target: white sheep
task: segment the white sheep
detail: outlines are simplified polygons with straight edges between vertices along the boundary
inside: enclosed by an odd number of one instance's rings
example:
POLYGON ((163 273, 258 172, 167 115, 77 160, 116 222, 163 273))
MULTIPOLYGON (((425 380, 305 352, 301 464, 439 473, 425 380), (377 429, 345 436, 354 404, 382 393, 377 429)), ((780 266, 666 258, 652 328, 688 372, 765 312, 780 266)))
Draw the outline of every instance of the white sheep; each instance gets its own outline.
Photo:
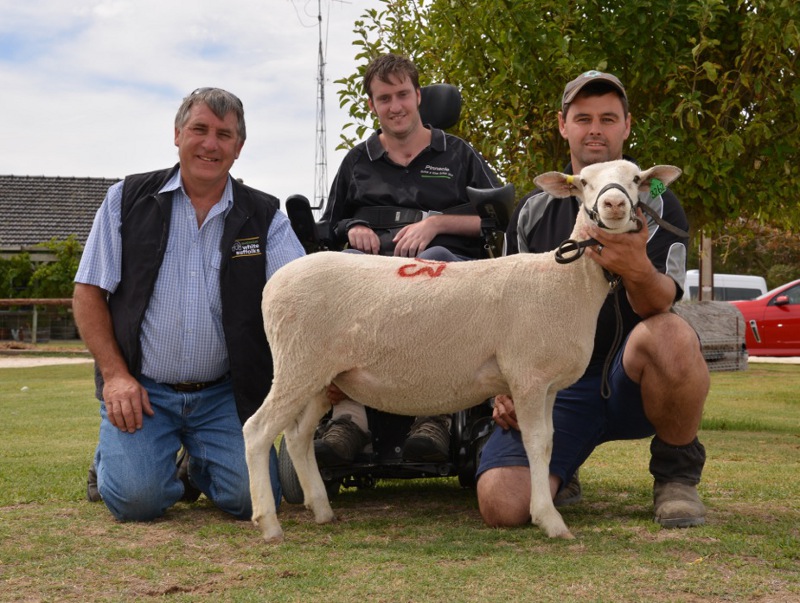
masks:
MULTIPOLYGON (((548 479, 553 430, 552 413, 556 391, 575 383, 588 365, 599 311, 610 289, 600 265, 584 256, 566 265, 555 262, 554 253, 526 254, 476 261, 445 263, 324 251, 301 258, 280 269, 265 286, 262 307, 275 370, 272 388, 263 405, 243 426, 255 524, 268 542, 283 538, 270 485, 268 448, 282 430, 307 506, 319 524, 335 520, 314 456, 313 433, 320 419, 330 407, 325 390, 333 382, 350 398, 380 410, 414 416, 450 413, 473 406, 496 394, 512 395, 531 472, 531 519, 551 537, 573 537, 551 501, 548 479)), ((669 185, 681 172, 672 166, 656 166, 643 172, 631 162, 622 160, 588 166, 576 177, 551 171, 534 179, 537 185, 555 197, 577 196, 602 227, 614 232, 626 232, 637 227, 633 207, 654 177, 669 185)), ((589 215, 581 211, 572 238, 577 238, 589 215)))

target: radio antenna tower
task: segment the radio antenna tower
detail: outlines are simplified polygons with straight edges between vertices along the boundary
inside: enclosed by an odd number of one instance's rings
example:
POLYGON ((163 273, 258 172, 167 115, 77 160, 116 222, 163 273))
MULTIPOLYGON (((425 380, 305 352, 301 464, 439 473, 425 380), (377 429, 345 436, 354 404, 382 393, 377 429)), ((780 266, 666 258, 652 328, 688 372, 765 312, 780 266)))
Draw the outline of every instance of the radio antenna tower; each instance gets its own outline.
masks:
POLYGON ((325 99, 325 55, 323 42, 322 13, 321 4, 323 0, 318 0, 318 29, 319 35, 318 58, 316 113, 316 140, 317 144, 315 155, 315 187, 312 208, 316 213, 317 219, 324 206, 328 191, 327 184, 326 134, 325 99))

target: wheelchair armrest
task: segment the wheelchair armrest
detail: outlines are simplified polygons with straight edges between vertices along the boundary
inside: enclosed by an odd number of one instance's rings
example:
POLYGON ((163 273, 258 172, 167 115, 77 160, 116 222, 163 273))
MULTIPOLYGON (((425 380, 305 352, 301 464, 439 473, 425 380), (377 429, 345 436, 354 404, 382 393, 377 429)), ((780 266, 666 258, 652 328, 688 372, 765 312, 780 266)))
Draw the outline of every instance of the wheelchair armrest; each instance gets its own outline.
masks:
POLYGON ((287 214, 294 232, 307 253, 328 249, 331 243, 330 238, 329 225, 327 221, 316 222, 310 206, 309 200, 303 195, 296 194, 288 197, 285 204, 287 214))
POLYGON ((466 190, 467 197, 481 218, 481 229, 490 229, 505 232, 509 223, 515 207, 515 187, 509 183, 502 187, 489 189, 479 189, 468 186, 466 190))
POLYGON ((302 195, 296 194, 288 197, 285 204, 287 214, 290 220, 293 230, 303 246, 318 244, 319 240, 314 218, 308 199, 302 195))

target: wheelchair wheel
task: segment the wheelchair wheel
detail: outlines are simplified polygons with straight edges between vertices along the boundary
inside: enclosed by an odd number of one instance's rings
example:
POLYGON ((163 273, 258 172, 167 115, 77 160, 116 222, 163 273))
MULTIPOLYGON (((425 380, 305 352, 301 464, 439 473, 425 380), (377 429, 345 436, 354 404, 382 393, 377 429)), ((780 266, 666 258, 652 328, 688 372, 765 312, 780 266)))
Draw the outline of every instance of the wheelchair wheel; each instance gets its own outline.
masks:
POLYGON ((341 481, 326 481, 324 482, 329 501, 332 500, 339 494, 341 486, 341 481))
MULTIPOLYGON (((304 501, 304 494, 290 456, 285 446, 285 442, 282 438, 280 444, 278 451, 278 471, 284 500, 290 504, 302 504, 304 501)), ((329 500, 331 500, 340 492, 341 480, 323 480, 329 500)))
POLYGON ((458 480, 461 487, 467 489, 475 489, 477 484, 477 479, 475 474, 479 464, 482 450, 490 434, 485 434, 470 443, 468 450, 468 457, 463 465, 458 469, 458 480))
POLYGON ((294 504, 302 504, 304 501, 304 495, 295 471, 292 461, 285 444, 285 440, 281 438, 278 454, 278 472, 284 499, 287 503, 294 504))

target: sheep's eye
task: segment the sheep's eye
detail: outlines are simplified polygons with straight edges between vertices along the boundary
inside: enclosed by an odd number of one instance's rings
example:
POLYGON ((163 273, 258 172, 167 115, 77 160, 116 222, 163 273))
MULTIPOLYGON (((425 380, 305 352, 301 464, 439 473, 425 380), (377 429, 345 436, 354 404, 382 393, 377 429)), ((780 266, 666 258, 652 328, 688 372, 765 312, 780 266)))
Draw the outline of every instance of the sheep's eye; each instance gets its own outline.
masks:
POLYGON ((586 186, 587 182, 585 179, 581 178, 581 184, 582 186, 586 186))
POLYGON ((637 184, 640 182, 640 177, 641 176, 638 175, 634 176, 633 181, 636 185, 637 184))

